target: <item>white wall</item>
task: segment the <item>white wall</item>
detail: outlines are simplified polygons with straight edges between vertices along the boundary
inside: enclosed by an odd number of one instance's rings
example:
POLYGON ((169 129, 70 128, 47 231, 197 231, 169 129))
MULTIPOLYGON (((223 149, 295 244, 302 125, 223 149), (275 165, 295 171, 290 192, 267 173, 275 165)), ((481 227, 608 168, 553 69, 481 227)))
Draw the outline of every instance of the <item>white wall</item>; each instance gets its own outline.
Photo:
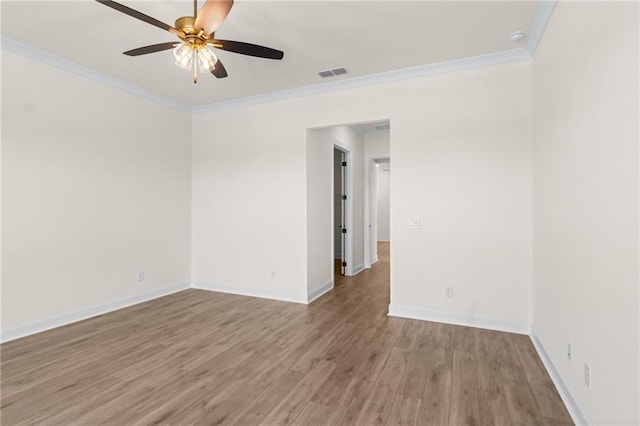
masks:
POLYGON ((380 165, 376 168, 377 174, 376 185, 377 189, 376 194, 376 211, 377 241, 390 241, 390 171, 387 169, 388 165, 380 165))
POLYGON ((285 111, 278 104, 265 104, 193 116, 192 175, 192 280, 195 286, 302 302, 306 301, 307 261, 306 138, 307 127, 290 125, 290 120, 295 120, 295 112, 285 111))
POLYGON ((330 133, 325 129, 308 129, 307 134, 306 151, 307 173, 306 179, 307 185, 307 283, 306 295, 311 295, 332 284, 334 267, 333 260, 333 238, 331 234, 334 223, 332 219, 331 197, 333 196, 333 188, 331 187, 334 156, 330 133))
POLYGON ((441 320, 456 321, 527 332, 531 313, 531 63, 523 62, 439 76, 425 80, 425 88, 414 88, 416 99, 399 114, 392 114, 391 156, 393 163, 391 222, 392 248, 392 267, 391 308, 398 307, 400 313, 441 320), (410 218, 421 218, 421 230, 408 229, 410 218), (454 298, 444 298, 444 286, 454 286, 454 298))
POLYGON ((182 113, 9 52, 2 51, 2 322, 3 334, 26 325, 161 289, 189 281, 190 165, 190 114, 182 113), (145 272, 145 280, 137 283, 137 274, 145 272))
POLYGON ((377 130, 364 133, 364 144, 365 156, 390 156, 390 130, 377 130))
POLYGON ((579 405, 593 424, 630 425, 640 423, 639 364, 639 211, 638 48, 638 4, 629 2, 559 2, 534 59, 534 330, 579 405), (589 390, 583 383, 583 365, 586 361, 591 366, 592 386, 589 390), (574 345, 574 359, 569 363, 566 352, 569 341, 574 345))
POLYGON ((442 311, 464 318, 486 317, 517 327, 529 324, 531 306, 531 62, 525 61, 236 108, 194 114, 193 124, 193 277, 195 282, 226 283, 261 294, 294 294, 303 297, 307 289, 307 129, 388 118, 392 126, 391 156, 394 162, 393 195, 391 233, 394 237, 391 294, 392 305, 411 308, 422 316, 442 311), (422 231, 408 230, 408 219, 416 214, 422 218, 422 231), (445 284, 457 287, 453 300, 443 297, 445 284), (271 269, 282 271, 277 280, 268 279, 271 269))

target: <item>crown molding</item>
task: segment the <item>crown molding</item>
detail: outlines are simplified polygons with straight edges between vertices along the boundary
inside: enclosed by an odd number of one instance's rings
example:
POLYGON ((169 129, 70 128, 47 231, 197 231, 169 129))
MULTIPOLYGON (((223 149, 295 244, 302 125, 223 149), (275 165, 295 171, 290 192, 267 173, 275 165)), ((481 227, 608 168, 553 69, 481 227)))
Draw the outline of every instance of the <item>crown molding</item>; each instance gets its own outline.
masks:
POLYGON ((170 99, 156 94, 133 84, 120 80, 79 64, 39 50, 14 40, 5 36, 0 36, 0 43, 2 50, 17 54, 28 58, 66 71, 79 76, 102 83, 125 92, 133 94, 155 102, 181 111, 190 112, 192 107, 174 101, 170 99))
POLYGON ((541 40, 547 25, 550 20, 558 0, 538 0, 535 16, 528 34, 525 47, 530 53, 531 57, 533 57, 538 46, 541 40))
POLYGON ((437 74, 453 72, 486 66, 522 60, 531 58, 529 51, 523 47, 515 49, 449 61, 358 77, 346 80, 286 90, 214 103, 191 108, 194 113, 200 113, 288 99, 362 87, 437 74))

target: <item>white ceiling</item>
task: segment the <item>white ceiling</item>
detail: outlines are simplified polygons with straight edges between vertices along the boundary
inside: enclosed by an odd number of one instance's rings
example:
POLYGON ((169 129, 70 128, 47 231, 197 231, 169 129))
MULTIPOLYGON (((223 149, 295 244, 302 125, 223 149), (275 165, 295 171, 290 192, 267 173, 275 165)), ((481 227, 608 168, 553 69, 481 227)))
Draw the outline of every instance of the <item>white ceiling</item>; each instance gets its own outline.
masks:
MULTIPOLYGON (((243 41, 276 48, 285 51, 284 61, 276 61, 217 51, 229 74, 229 78, 217 79, 210 75, 201 75, 197 86, 192 83, 190 73, 175 66, 171 50, 138 57, 126 57, 121 52, 141 46, 175 40, 171 34, 90 0, 48 1, 2 1, 2 36, 7 38, 138 87, 179 104, 197 106, 315 85, 508 50, 521 47, 525 41, 514 43, 506 37, 516 30, 528 31, 533 27, 536 8, 535 1, 286 1, 237 1, 227 19, 216 33, 217 38, 243 41), (350 75, 321 79, 316 72, 343 66, 349 69, 350 75)), ((172 25, 177 17, 190 14, 193 4, 188 1, 141 1, 119 0, 124 4, 172 25)))

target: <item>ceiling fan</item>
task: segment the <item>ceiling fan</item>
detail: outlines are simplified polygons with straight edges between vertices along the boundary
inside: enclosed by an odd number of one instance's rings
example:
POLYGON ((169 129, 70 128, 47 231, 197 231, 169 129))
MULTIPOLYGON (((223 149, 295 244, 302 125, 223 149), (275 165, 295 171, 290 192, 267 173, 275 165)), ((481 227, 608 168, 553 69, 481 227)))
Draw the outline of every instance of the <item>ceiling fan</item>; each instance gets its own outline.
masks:
POLYGON ((233 5, 233 0, 207 0, 198 13, 197 8, 197 0, 194 0, 193 16, 184 16, 177 19, 173 27, 143 13, 111 0, 95 0, 100 3, 130 16, 167 31, 177 36, 180 40, 150 45, 130 50, 122 53, 129 56, 137 56, 172 49, 177 65, 185 69, 193 72, 193 82, 197 84, 197 71, 204 72, 209 72, 218 78, 224 78, 228 76, 226 70, 221 62, 214 53, 211 47, 223 50, 256 57, 280 60, 285 56, 282 51, 254 44, 236 41, 215 39, 214 33, 228 15, 233 5))

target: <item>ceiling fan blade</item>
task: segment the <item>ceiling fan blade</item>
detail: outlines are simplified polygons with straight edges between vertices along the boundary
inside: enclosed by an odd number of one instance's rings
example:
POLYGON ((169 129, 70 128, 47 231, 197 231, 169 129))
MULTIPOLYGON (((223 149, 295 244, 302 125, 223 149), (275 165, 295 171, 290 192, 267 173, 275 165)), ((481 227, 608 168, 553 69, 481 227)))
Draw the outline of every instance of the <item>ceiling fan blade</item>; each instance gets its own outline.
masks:
POLYGON ((208 35, 213 33, 222 23, 227 16, 233 5, 233 0, 207 0, 198 13, 194 26, 195 30, 198 31, 203 30, 204 33, 208 35))
POLYGON ((171 49, 176 46, 180 42, 170 42, 151 45, 146 46, 130 50, 122 53, 129 56, 137 56, 157 52, 171 49))
POLYGON ((180 34, 181 32, 171 26, 138 11, 116 2, 111 0, 95 0, 104 5, 112 8, 118 11, 140 20, 170 32, 174 34, 180 34))
POLYGON ((227 72, 220 59, 218 59, 215 65, 215 67, 211 72, 215 77, 220 78, 224 78, 228 76, 227 72))
POLYGON ((280 60, 283 59, 284 54, 282 51, 262 46, 249 43, 235 41, 214 39, 206 42, 213 45, 213 47, 223 50, 246 55, 257 57, 280 60))

